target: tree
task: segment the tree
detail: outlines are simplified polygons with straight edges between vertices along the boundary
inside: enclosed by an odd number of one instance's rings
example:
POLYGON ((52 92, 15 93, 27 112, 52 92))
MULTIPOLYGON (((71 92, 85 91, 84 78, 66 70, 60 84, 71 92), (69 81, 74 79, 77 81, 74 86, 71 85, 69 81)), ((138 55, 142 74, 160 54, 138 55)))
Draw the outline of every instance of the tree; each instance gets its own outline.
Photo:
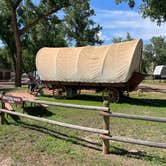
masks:
MULTIPOLYGON (((22 63, 22 46, 21 41, 25 34, 29 31, 35 26, 42 20, 47 18, 51 15, 55 13, 64 7, 68 6, 69 4, 68 0, 41 0, 39 4, 35 5, 32 1, 33 0, 8 0, 4 1, 2 0, 0 1, 0 5, 4 7, 6 9, 2 11, 10 14, 11 21, 9 25, 8 26, 12 27, 13 36, 16 50, 16 57, 15 55, 16 63, 16 73, 15 86, 17 87, 21 86, 22 63)), ((0 14, 2 14, 1 10, 0 14)))
MULTIPOLYGON (((141 13, 144 18, 149 17, 153 21, 158 21, 156 22, 160 25, 161 23, 166 21, 166 1, 164 0, 142 0, 142 2, 139 7, 140 14, 141 13)), ((114 1, 118 4, 124 1, 124 2, 128 2, 129 5, 132 9, 135 6, 136 0, 116 0, 114 1)))
POLYGON ((123 42, 123 38, 121 37, 116 37, 112 39, 112 43, 118 43, 123 42))
POLYGON ((166 65, 166 46, 165 37, 160 36, 158 37, 152 37, 150 41, 150 44, 146 44, 144 47, 143 56, 144 70, 147 74, 149 72, 150 74, 154 70, 155 66, 160 65, 166 65))
POLYGON ((135 39, 133 38, 132 38, 129 32, 127 32, 126 37, 127 38, 123 41, 130 41, 135 39))
POLYGON ((9 53, 6 47, 1 47, 0 50, 0 68, 11 68, 11 61, 9 57, 9 53))
POLYGON ((5 9, 5 5, 4 1, 0 1, 0 24, 1 22, 0 31, 0 38, 4 45, 5 45, 5 49, 8 53, 4 55, 9 56, 10 56, 12 60, 12 65, 14 70, 15 70, 16 64, 16 56, 15 58, 16 49, 14 40, 13 36, 12 27, 10 26, 11 24, 11 19, 9 11, 8 11, 6 7, 5 9))
POLYGON ((112 39, 112 43, 117 43, 121 42, 130 41, 134 39, 134 38, 131 37, 130 33, 127 32, 125 39, 124 39, 121 37, 117 37, 112 39))
POLYGON ((43 19, 39 24, 32 28, 30 32, 28 33, 27 34, 25 38, 27 38, 22 42, 23 50, 23 71, 27 73, 32 72, 36 70, 35 60, 35 56, 38 50, 44 46, 45 47, 65 47, 68 45, 65 40, 65 34, 61 32, 62 27, 62 23, 58 24, 53 23, 56 21, 57 23, 57 19, 56 15, 52 15, 54 16, 51 16, 47 19, 43 19))
POLYGON ((146 45, 144 46, 143 55, 142 67, 142 71, 145 73, 152 73, 153 69, 153 65, 154 67, 153 63, 154 59, 153 54, 154 56, 153 50, 152 52, 153 49, 151 44, 146 45))
POLYGON ((64 21, 65 21, 64 26, 65 27, 64 30, 66 32, 67 36, 72 43, 75 43, 75 46, 81 46, 98 44, 102 44, 103 41, 99 39, 98 33, 102 28, 101 26, 97 25, 96 26, 94 21, 89 18, 94 15, 96 15, 95 14, 94 10, 90 8, 89 0, 71 0, 71 6, 67 8, 64 10, 65 14, 64 21))

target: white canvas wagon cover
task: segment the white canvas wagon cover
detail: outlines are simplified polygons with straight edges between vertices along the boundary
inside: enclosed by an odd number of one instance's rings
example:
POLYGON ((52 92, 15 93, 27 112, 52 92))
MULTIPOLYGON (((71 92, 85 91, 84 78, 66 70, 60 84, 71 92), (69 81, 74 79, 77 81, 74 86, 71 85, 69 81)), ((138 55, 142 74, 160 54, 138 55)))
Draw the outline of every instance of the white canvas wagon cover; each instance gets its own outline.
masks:
POLYGON ((122 42, 120 43, 101 46, 89 46, 73 48, 49 48, 45 47, 39 50, 36 57, 36 66, 39 73, 40 79, 44 81, 56 81, 71 82, 108 83, 116 83, 127 82, 131 77, 134 72, 140 72, 140 68, 142 52, 142 40, 132 40, 134 41, 122 42))

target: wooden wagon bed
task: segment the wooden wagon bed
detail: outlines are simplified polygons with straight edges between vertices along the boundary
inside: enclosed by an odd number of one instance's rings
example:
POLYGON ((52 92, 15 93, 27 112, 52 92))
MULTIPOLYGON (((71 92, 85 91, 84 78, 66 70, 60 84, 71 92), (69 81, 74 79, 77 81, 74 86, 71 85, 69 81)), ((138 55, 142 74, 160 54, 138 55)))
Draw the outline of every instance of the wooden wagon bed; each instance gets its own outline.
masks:
POLYGON ((125 83, 98 83, 82 82, 72 82, 56 81, 42 81, 42 83, 47 85, 50 86, 48 85, 58 88, 65 87, 69 88, 84 89, 100 89, 102 90, 106 88, 117 88, 119 89, 131 91, 135 89, 142 80, 144 79, 145 75, 138 73, 135 72, 129 81, 125 83))

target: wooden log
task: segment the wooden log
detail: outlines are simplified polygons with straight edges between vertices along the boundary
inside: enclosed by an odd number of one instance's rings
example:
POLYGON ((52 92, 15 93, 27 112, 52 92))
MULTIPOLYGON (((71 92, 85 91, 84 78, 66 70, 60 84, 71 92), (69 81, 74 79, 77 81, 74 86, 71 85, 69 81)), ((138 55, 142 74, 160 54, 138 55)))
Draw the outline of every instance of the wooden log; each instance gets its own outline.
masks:
POLYGON ((4 106, 5 106, 4 109, 6 109, 10 111, 13 111, 14 110, 10 103, 5 103, 4 106))
POLYGON ((90 132, 101 134, 107 134, 110 133, 106 130, 93 128, 80 126, 76 125, 68 124, 69 123, 64 123, 52 120, 50 120, 46 119, 33 116, 20 113, 16 112, 9 111, 4 109, 0 109, 1 112, 6 112, 4 113, 15 115, 26 118, 38 121, 43 122, 50 124, 51 124, 63 127, 70 128, 74 129, 81 130, 85 131, 90 132))
POLYGON ((72 108, 85 109, 89 110, 102 111, 107 111, 110 109, 106 107, 91 106, 82 105, 72 104, 67 104, 56 102, 43 101, 39 100, 34 100, 25 98, 24 101, 34 103, 43 104, 55 106, 66 107, 72 108))
MULTIPOLYGON (((103 137, 103 154, 109 154, 109 140, 108 139, 104 139, 103 137)), ((109 116, 103 116, 104 124, 103 129, 108 131, 109 133, 110 131, 110 127, 109 116)), ((109 104, 110 104, 109 100, 105 100, 103 103, 104 107, 107 107, 108 109, 107 113, 108 111, 109 113, 109 104)))
POLYGON ((138 139, 128 138, 124 137, 114 136, 100 135, 100 138, 105 139, 116 141, 121 142, 129 143, 134 144, 147 146, 151 147, 162 148, 166 149, 166 143, 161 143, 149 141, 140 140, 138 139))
POLYGON ((108 116, 122 118, 132 119, 139 120, 144 120, 148 121, 161 122, 165 123, 166 122, 166 118, 156 117, 147 116, 133 115, 126 114, 113 112, 100 112, 100 114, 104 116, 108 116))
POLYGON ((44 108, 47 108, 49 106, 45 104, 40 104, 38 105, 44 108))

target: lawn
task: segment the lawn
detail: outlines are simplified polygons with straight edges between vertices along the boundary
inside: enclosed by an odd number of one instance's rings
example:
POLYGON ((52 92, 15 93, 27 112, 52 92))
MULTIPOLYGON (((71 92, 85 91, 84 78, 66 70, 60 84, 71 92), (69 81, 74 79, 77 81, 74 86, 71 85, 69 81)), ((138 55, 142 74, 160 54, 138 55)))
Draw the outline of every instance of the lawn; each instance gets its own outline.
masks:
POLYGON ((166 85, 166 80, 156 80, 148 79, 146 80, 147 79, 143 80, 142 84, 143 83, 150 84, 162 85, 166 85))
MULTIPOLYGON (((92 166, 99 165, 103 166, 118 165, 116 166, 127 165, 165 165, 166 161, 166 150, 148 147, 110 141, 110 148, 111 154, 107 155, 102 155, 102 142, 99 138, 98 135, 64 128, 50 125, 22 118, 21 119, 9 116, 7 117, 8 125, 0 125, 0 165, 5 162, 11 165, 38 165, 42 166, 49 165, 62 166, 60 165, 75 166, 83 166, 81 165, 92 166)), ((27 103, 25 110, 27 114, 33 115, 68 123, 97 128, 102 128, 103 122, 102 118, 96 111, 89 111, 70 108, 56 107, 50 106, 46 109, 37 106, 32 107, 27 103)), ((166 124, 162 123, 133 120, 121 119, 112 117, 110 120, 111 135, 122 136, 159 142, 165 142, 166 138, 166 124)), ((133 92, 130 99, 125 99, 122 103, 110 105, 111 111, 132 114, 166 117, 166 95, 161 93, 144 93, 139 96, 134 92, 133 92)), ((85 95, 85 94, 75 99, 57 99, 50 96, 44 96, 39 98, 43 100, 53 101, 67 103, 91 105, 98 106, 102 106, 102 98, 98 95, 85 95)), ((17 106, 14 108, 22 113, 22 108, 17 106)))

